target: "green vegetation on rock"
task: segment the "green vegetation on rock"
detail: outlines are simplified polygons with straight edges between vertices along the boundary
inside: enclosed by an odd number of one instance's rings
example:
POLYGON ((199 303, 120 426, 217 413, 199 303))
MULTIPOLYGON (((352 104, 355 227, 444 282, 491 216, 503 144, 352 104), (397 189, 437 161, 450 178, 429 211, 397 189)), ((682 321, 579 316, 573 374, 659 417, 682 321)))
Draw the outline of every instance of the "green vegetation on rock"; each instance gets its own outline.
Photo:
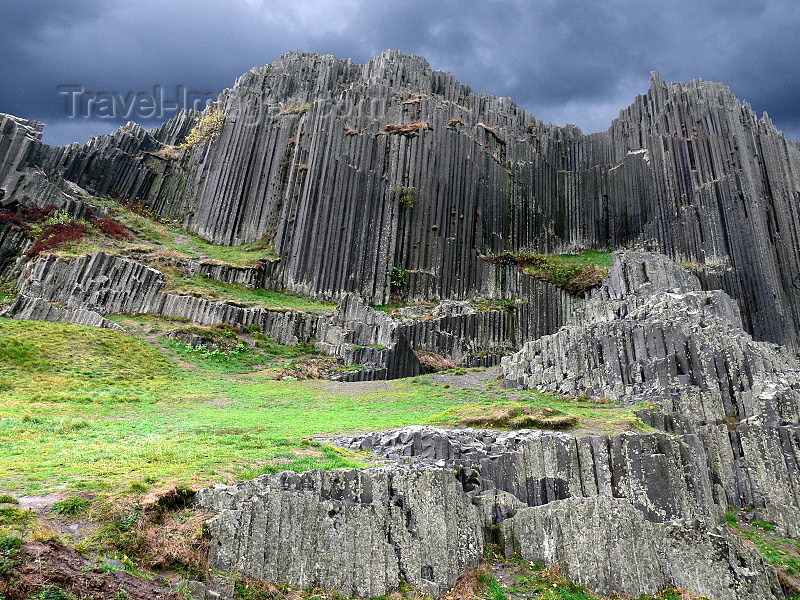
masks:
POLYGON ((250 288, 240 284, 228 284, 216 281, 202 275, 185 275, 175 268, 171 267, 158 267, 167 277, 167 292, 176 293, 241 304, 245 306, 260 307, 276 310, 295 310, 306 311, 313 310, 331 312, 336 304, 319 300, 298 294, 250 288))
POLYGON ((80 239, 66 241, 49 251, 64 258, 75 257, 98 251, 119 255, 154 253, 169 259, 191 259, 215 262, 238 268, 257 268, 264 261, 277 259, 271 242, 265 238, 254 242, 233 246, 214 244, 181 229, 178 225, 167 220, 159 220, 144 207, 134 204, 123 204, 106 198, 90 197, 89 202, 111 209, 114 219, 123 225, 130 237, 109 235, 92 226, 80 239))
POLYGON ((485 257, 487 261, 522 266, 527 274, 549 282, 560 287, 573 294, 584 294, 587 290, 599 285, 606 276, 613 261, 611 253, 591 250, 587 250, 579 254, 544 255, 529 253, 512 253, 507 251, 498 255, 485 257))
POLYGON ((726 514, 726 519, 729 526, 736 533, 756 546, 761 553, 764 561, 793 577, 800 577, 800 541, 783 537, 777 533, 775 525, 761 521, 755 520, 749 521, 737 518, 735 511, 729 510, 726 514))

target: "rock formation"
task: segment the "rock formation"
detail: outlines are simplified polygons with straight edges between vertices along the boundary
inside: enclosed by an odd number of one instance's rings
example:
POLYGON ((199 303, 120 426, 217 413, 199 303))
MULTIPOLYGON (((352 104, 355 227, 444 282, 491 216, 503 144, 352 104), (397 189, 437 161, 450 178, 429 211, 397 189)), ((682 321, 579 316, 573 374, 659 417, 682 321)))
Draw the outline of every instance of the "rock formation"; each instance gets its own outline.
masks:
POLYGON ((210 522, 213 568, 310 588, 320 586, 354 595, 382 595, 403 580, 442 595, 465 569, 477 566, 489 541, 533 561, 561 564, 569 576, 599 591, 640 595, 673 585, 717 598, 782 598, 775 571, 723 526, 726 508, 751 509, 789 536, 800 534, 800 340, 800 148, 716 82, 666 83, 654 72, 648 90, 603 132, 584 136, 577 127, 545 125, 507 99, 478 95, 447 73, 433 72, 424 59, 388 51, 363 65, 316 54, 294 53, 244 74, 203 113, 183 112, 151 132, 131 123, 108 135, 58 149, 41 143, 42 124, 0 114, 0 277, 12 277, 20 294, 2 315, 114 327, 114 313, 147 313, 261 331, 283 344, 314 343, 318 349, 362 366, 346 379, 385 379, 419 374, 422 367, 414 351, 434 352, 465 366, 501 364, 508 386, 621 401, 658 431, 603 435, 410 428, 340 439, 342 446, 370 450, 394 464, 353 472, 284 474, 200 492, 197 502, 218 513, 210 522), (54 208, 74 218, 101 218, 114 212, 108 200, 142 208, 218 245, 264 242, 276 255, 252 269, 199 260, 172 265, 220 282, 299 293, 340 303, 334 311, 279 311, 175 293, 142 253, 25 257, 35 236, 14 221, 18 211, 54 208), (585 249, 620 250, 604 284, 582 297, 529 274, 514 264, 514 256, 578 252, 585 249), (188 146, 182 143, 201 117, 219 119, 219 131, 188 146), (391 316, 370 307, 392 299, 407 304, 391 316))
POLYGON ((186 150, 177 147, 191 128, 196 114, 185 112, 149 133, 133 124, 83 145, 54 148, 40 144, 41 124, 2 117, 6 144, 0 147, 0 186, 6 191, 2 202, 25 197, 24 186, 40 172, 56 190, 65 179, 92 193, 141 202, 160 216, 180 219, 187 228, 214 242, 232 244, 264 239, 273 243, 280 260, 271 278, 279 288, 335 299, 350 291, 370 302, 383 303, 390 294, 390 273, 395 266, 407 272, 401 291, 408 300, 535 296, 525 340, 555 331, 569 314, 561 297, 543 294, 538 283, 520 283, 517 272, 485 262, 482 257, 507 251, 561 252, 585 248, 619 248, 638 241, 649 244, 679 262, 693 263, 705 288, 723 290, 740 302, 745 329, 758 339, 795 346, 800 322, 800 289, 792 283, 800 272, 797 201, 800 196, 800 146, 783 138, 766 116, 760 120, 723 85, 701 81, 684 84, 665 83, 654 73, 649 91, 620 113, 607 132, 584 136, 577 128, 545 125, 507 99, 478 95, 448 74, 432 71, 424 59, 387 51, 364 65, 315 54, 291 53, 269 65, 249 71, 210 108, 226 115, 218 136, 186 150))
MULTIPOLYGON (((605 282, 557 333, 526 343, 519 352, 502 360, 507 385, 614 398, 630 405, 648 401, 640 416, 667 432, 582 435, 527 430, 502 432, 415 427, 338 439, 337 443, 350 449, 371 451, 398 464, 346 475, 307 474, 317 487, 303 487, 302 502, 313 502, 315 514, 323 514, 330 497, 319 492, 324 487, 339 489, 341 477, 354 482, 378 472, 403 478, 410 472, 445 478, 444 488, 471 501, 436 500, 452 508, 447 515, 426 515, 430 526, 457 529, 481 515, 482 527, 471 527, 455 539, 442 536, 443 552, 459 556, 465 535, 476 545, 489 540, 529 560, 560 565, 569 577, 603 593, 652 594, 667 586, 682 587, 711 598, 770 598, 783 596, 774 570, 723 525, 728 507, 753 510, 792 536, 800 533, 800 435, 796 360, 786 350, 765 342, 755 342, 743 329, 736 303, 723 291, 701 292, 697 278, 662 255, 632 251, 619 253, 605 282)), ((353 583, 310 575, 333 569, 331 546, 319 545, 308 551, 313 570, 292 571, 264 541, 291 513, 279 507, 297 503, 295 482, 288 486, 285 473, 233 487, 203 491, 201 505, 221 512, 212 520, 213 564, 309 588, 327 582, 350 594, 360 593, 353 583), (241 507, 259 511, 258 523, 244 525, 241 507), (264 561, 263 571, 254 568, 247 552, 259 552, 264 561)), ((446 569, 430 570, 424 552, 403 570, 370 568, 385 575, 377 585, 383 594, 402 579, 440 591, 452 586, 458 574, 446 569), (431 578, 416 579, 417 570, 433 573, 431 578)), ((376 553, 362 545, 343 570, 356 573, 376 553)), ((391 546, 395 529, 383 520, 371 534, 391 546)))

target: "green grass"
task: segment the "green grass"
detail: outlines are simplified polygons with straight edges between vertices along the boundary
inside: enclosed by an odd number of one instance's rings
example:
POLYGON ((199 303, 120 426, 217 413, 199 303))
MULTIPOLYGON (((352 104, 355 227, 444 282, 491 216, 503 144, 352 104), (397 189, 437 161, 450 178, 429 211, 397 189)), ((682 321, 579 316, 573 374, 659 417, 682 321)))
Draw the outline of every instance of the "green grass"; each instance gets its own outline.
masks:
POLYGON ((736 513, 734 509, 730 509, 726 511, 726 521, 729 527, 735 527, 738 525, 738 521, 736 513))
POLYGON ((525 273, 556 285, 574 294, 583 294, 587 290, 600 284, 607 274, 609 269, 613 264, 613 257, 611 253, 592 250, 587 250, 579 254, 544 255, 529 253, 512 253, 507 251, 499 255, 485 257, 487 261, 524 266, 525 273))
POLYGON ((49 585, 40 589, 33 594, 29 596, 29 600, 77 600, 77 597, 73 594, 67 592, 63 589, 57 586, 49 585))
POLYGON ((85 512, 91 504, 91 500, 75 495, 73 495, 53 504, 51 509, 58 514, 69 516, 76 516, 85 512))
POLYGON ((258 267, 263 260, 273 260, 277 257, 271 244, 261 241, 235 246, 217 245, 185 232, 178 232, 170 227, 169 231, 175 236, 168 242, 168 246, 196 258, 204 258, 235 266, 246 268, 258 267), (188 241, 181 239, 188 236, 188 241), (183 237, 176 239, 178 235, 183 237))
POLYGON ((237 267, 248 268, 256 267, 264 260, 273 260, 277 258, 271 245, 264 240, 236 246, 228 246, 213 244, 174 225, 161 223, 151 218, 135 213, 113 201, 105 202, 114 209, 119 219, 134 235, 141 242, 161 246, 190 258, 214 260, 237 267))
MULTIPOLYGON (((148 341, 130 334, 70 324, 0 320, 0 382, 6 389, 0 396, 0 489, 5 493, 39 493, 58 489, 127 492, 172 484, 205 485, 215 482, 231 482, 258 474, 290 469, 355 467, 371 463, 368 455, 344 451, 309 441, 313 437, 446 421, 449 409, 478 404, 485 405, 512 400, 547 406, 578 417, 578 430, 595 422, 613 428, 626 420, 635 427, 636 417, 620 408, 505 390, 490 382, 490 389, 445 387, 424 376, 359 387, 321 380, 276 380, 274 371, 300 361, 329 359, 309 354, 311 348, 286 348, 263 336, 252 336, 256 346, 235 357, 208 356, 172 342, 148 341), (262 369, 261 361, 273 367, 262 369)), ((143 333, 161 326, 145 317, 119 317, 141 325, 143 333)))
POLYGON ((239 284, 225 284, 208 278, 201 275, 185 276, 167 269, 163 269, 168 278, 167 291, 186 295, 190 295, 228 302, 238 303, 244 306, 255 306, 277 310, 298 310, 303 311, 318 310, 331 312, 336 304, 319 300, 305 296, 281 292, 249 288, 239 284))
POLYGON ((64 486, 73 490, 122 490, 134 485, 155 486, 173 482, 204 485, 216 481, 232 481, 259 471, 267 472, 279 468, 348 467, 368 463, 367 456, 358 456, 308 444, 307 438, 350 431, 366 431, 429 421, 432 416, 462 401, 441 390, 408 380, 392 381, 367 392, 350 394, 339 383, 324 381, 275 381, 247 373, 235 377, 198 357, 184 369, 164 351, 138 338, 114 331, 66 324, 0 320, 0 378, 9 388, 0 398, 0 490, 35 492, 64 486))
POLYGON ((486 571, 479 571, 477 577, 478 583, 480 584, 483 597, 487 600, 507 600, 508 596, 502 585, 498 581, 495 577, 486 571))

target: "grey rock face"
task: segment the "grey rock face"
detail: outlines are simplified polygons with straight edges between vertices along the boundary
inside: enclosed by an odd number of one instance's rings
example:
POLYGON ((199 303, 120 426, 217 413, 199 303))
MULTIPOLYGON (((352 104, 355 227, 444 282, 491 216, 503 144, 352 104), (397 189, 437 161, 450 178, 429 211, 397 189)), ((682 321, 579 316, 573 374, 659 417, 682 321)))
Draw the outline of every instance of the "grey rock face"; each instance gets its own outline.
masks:
MULTIPOLYGON (((796 358, 784 348, 753 340, 742 328, 738 307, 725 293, 699 291, 699 280, 683 272, 666 258, 644 253, 629 252, 617 255, 608 278, 570 322, 557 333, 525 344, 520 352, 502 361, 508 386, 542 389, 564 394, 582 394, 611 397, 631 404, 645 400, 655 405, 657 410, 639 412, 646 421, 664 430, 680 433, 674 438, 691 447, 690 456, 702 457, 698 469, 706 472, 704 486, 691 485, 692 490, 705 490, 700 502, 706 502, 710 492, 721 511, 727 506, 763 509, 786 531, 800 531, 798 424, 800 420, 800 374, 796 358)), ((661 486, 644 486, 650 490, 670 488, 661 486)))
POLYGON ((479 564, 483 556, 483 521, 478 509, 464 493, 452 470, 387 467, 353 471, 335 472, 313 471, 299 475, 288 473, 263 477, 235 486, 201 490, 198 499, 200 506, 220 512, 209 521, 212 538, 210 561, 212 567, 224 571, 234 570, 249 576, 269 581, 284 581, 303 590, 318 587, 357 596, 372 597, 385 594, 402 579, 437 596, 450 588, 462 572, 479 564))
POLYGON ((661 434, 581 437, 537 431, 497 432, 473 430, 450 430, 417 426, 339 440, 343 446, 368 449, 404 464, 344 472, 283 473, 228 487, 220 486, 199 492, 199 505, 218 512, 209 523, 212 537, 211 566, 273 581, 285 581, 305 589, 320 586, 350 594, 380 595, 406 580, 441 595, 447 591, 465 565, 475 564, 486 542, 499 543, 507 555, 518 554, 527 560, 560 565, 567 576, 601 593, 653 594, 666 587, 682 587, 712 599, 783 598, 774 569, 765 565, 757 552, 722 527, 725 504, 715 504, 711 473, 697 436, 672 437, 661 434), (300 554, 291 555, 290 548, 300 548, 300 554))
POLYGON ((666 587, 678 587, 709 598, 767 599, 784 597, 776 574, 765 567, 758 550, 745 546, 743 541, 723 528, 708 529, 685 523, 658 524, 647 521, 642 514, 625 501, 617 498, 597 497, 561 500, 543 506, 521 509, 513 517, 500 523, 499 527, 507 555, 516 553, 528 561, 560 565, 568 577, 604 594, 623 591, 635 597, 644 594, 655 594, 666 587))
POLYGON ((464 299, 477 297, 513 297, 496 266, 481 257, 506 251, 562 252, 585 248, 619 248, 642 240, 678 261, 694 263, 705 288, 722 289, 740 303, 745 329, 757 339, 796 346, 800 327, 800 291, 791 284, 800 270, 799 239, 800 146, 787 141, 766 116, 760 119, 722 84, 700 81, 684 84, 667 83, 653 73, 649 91, 635 100, 605 132, 585 136, 576 128, 545 125, 507 99, 478 95, 448 74, 432 71, 425 60, 388 51, 363 65, 309 53, 291 53, 267 66, 250 70, 221 95, 215 108, 227 113, 219 137, 187 152, 177 149, 199 115, 185 112, 149 133, 133 124, 84 144, 52 149, 39 142, 42 125, 3 115, 0 125, 12 141, 0 148, 0 181, 17 178, 27 169, 41 169, 50 178, 67 179, 94 193, 143 202, 160 216, 181 219, 188 228, 215 242, 235 244, 269 238, 280 258, 268 275, 275 287, 335 299, 350 291, 372 303, 385 303, 390 292, 390 273, 395 266, 407 271, 402 292, 409 299, 464 299), (400 203, 399 188, 413 189, 413 203, 400 203))
POLYGON ((365 369, 354 374, 347 380, 378 379, 393 379, 398 377, 418 375, 422 369, 406 338, 399 332, 398 324, 387 315, 368 306, 360 299, 352 295, 347 295, 342 300, 329 321, 321 321, 318 327, 316 348, 330 354, 342 356, 346 364, 364 364, 365 369))
POLYGON ((724 515, 725 505, 715 505, 711 471, 699 435, 672 436, 661 433, 581 436, 536 430, 522 430, 504 433, 485 430, 455 430, 413 426, 396 430, 338 439, 337 443, 348 448, 370 450, 379 455, 397 461, 446 466, 459 470, 465 489, 476 493, 497 490, 509 493, 527 506, 537 506, 572 497, 604 496, 625 499, 653 522, 664 522, 677 519, 700 520, 708 524, 716 524, 724 515))
POLYGON ((503 360, 504 375, 509 386, 547 390, 566 395, 582 394, 620 399, 633 403, 645 399, 654 403, 662 410, 700 423, 715 423, 733 415, 743 419, 754 417, 772 423, 798 423, 800 413, 800 368, 795 357, 786 350, 765 342, 756 342, 743 330, 739 311, 734 301, 722 291, 702 292, 698 281, 661 255, 627 252, 615 256, 615 264, 603 285, 569 323, 556 333, 525 344, 520 352, 503 360))
POLYGON ((82 325, 102 327, 122 331, 122 327, 107 319, 97 312, 81 308, 62 309, 40 298, 32 298, 23 294, 18 294, 10 307, 0 312, 0 316, 21 319, 55 322, 69 322, 82 325))
POLYGON ((331 317, 322 314, 240 307, 233 304, 168 293, 163 290, 166 280, 161 272, 138 262, 101 253, 97 253, 68 261, 50 256, 28 264, 18 282, 19 295, 15 303, 4 311, 3 316, 54 321, 71 321, 83 324, 119 328, 102 316, 117 313, 148 313, 188 319, 201 325, 225 323, 238 327, 258 326, 259 330, 282 344, 290 345, 317 340, 316 347, 331 355, 341 356, 346 364, 360 363, 364 367, 345 376, 349 380, 389 379, 420 374, 420 364, 398 326, 390 317, 373 309, 352 295, 345 296, 331 317))

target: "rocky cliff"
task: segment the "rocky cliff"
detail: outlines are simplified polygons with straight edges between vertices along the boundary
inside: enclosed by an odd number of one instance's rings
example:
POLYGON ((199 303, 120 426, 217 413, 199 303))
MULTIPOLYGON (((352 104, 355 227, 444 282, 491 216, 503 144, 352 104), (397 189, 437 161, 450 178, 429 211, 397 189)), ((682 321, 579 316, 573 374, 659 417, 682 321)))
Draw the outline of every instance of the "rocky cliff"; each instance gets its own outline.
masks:
POLYGON ((800 297, 800 149, 718 83, 672 84, 653 74, 649 88, 602 133, 584 135, 578 128, 545 125, 507 99, 478 95, 449 74, 432 71, 424 59, 388 51, 361 66, 329 56, 295 53, 246 73, 202 114, 185 112, 151 132, 132 123, 87 143, 56 148, 41 144, 42 124, 0 114, 0 276, 13 277, 18 295, 2 315, 118 327, 109 317, 117 313, 143 313, 263 333, 286 345, 306 344, 360 366, 344 379, 390 379, 421 373, 420 352, 436 353, 462 366, 501 364, 507 386, 632 405, 652 430, 611 435, 414 428, 339 439, 348 448, 370 450, 388 464, 363 471, 276 475, 200 492, 198 503, 218 513, 210 522, 212 567, 309 589, 320 586, 362 596, 385 594, 402 580, 442 595, 464 570, 477 566, 488 542, 531 561, 559 564, 570 577, 603 593, 652 594, 667 586, 685 587, 710 598, 783 598, 776 571, 723 525, 727 508, 747 509, 789 536, 800 536, 800 297), (123 205, 221 246, 258 242, 271 256, 252 267, 174 256, 158 243, 63 257, 35 248, 45 217, 87 222, 114 216, 123 205), (277 310, 174 291, 168 284, 170 269, 248 288, 287 291, 339 302, 334 311, 277 310), (527 268, 560 253, 576 254, 586 249, 618 251, 606 278, 598 277, 577 294, 558 271, 548 278, 527 268), (400 306, 391 316, 372 307, 391 300, 400 306), (201 122, 215 124, 208 135, 195 135, 201 122))
MULTIPOLYGON (((693 264, 705 287, 724 290, 740 303, 746 330, 757 338, 796 346, 800 291, 793 282, 800 272, 797 205, 800 194, 800 148, 777 131, 766 116, 760 119, 722 84, 698 81, 687 84, 665 83, 654 73, 649 91, 623 110, 607 132, 584 136, 577 128, 545 125, 507 99, 476 94, 449 74, 432 71, 424 59, 387 51, 364 65, 316 54, 292 53, 269 65, 246 72, 209 110, 225 116, 218 133, 186 150, 178 148, 198 115, 183 112, 162 127, 148 132, 133 124, 83 145, 52 148, 38 142, 41 125, 4 116, 0 168, 4 199, 25 197, 25 188, 41 172, 56 189, 64 179, 97 194, 141 202, 160 216, 179 219, 187 228, 216 243, 233 244, 263 239, 273 244, 281 263, 272 277, 281 288, 334 299, 351 291, 371 302, 384 303, 391 291, 390 273, 395 266, 407 273, 400 292, 409 300, 518 295, 482 257, 508 251, 562 252, 590 248, 617 248, 641 241, 680 262, 693 264)), ((537 334, 553 332, 562 323, 551 319, 537 334)))

